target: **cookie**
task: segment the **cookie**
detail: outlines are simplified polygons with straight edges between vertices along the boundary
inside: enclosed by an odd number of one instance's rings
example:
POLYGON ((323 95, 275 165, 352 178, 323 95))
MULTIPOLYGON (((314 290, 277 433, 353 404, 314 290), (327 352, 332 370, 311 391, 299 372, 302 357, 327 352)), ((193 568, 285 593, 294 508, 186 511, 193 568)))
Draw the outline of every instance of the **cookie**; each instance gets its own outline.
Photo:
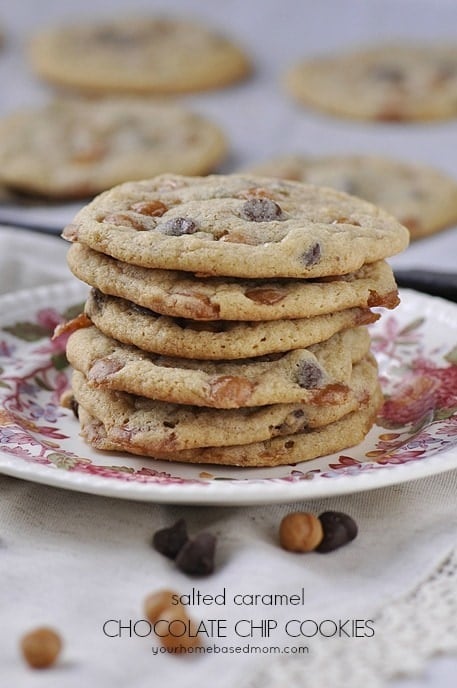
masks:
POLYGON ((81 210, 63 232, 63 237, 70 241, 79 241, 94 249, 125 262, 145 267, 189 271, 207 275, 261 278, 299 277, 308 278, 346 274, 359 269, 365 264, 383 259, 404 249, 410 240, 408 231, 386 212, 362 200, 331 189, 317 187, 296 182, 241 175, 213 175, 206 177, 188 177, 173 175, 163 175, 149 180, 122 184, 100 195, 81 210))
POLYGON ((412 239, 416 239, 434 233, 457 223, 457 182, 447 175, 429 166, 369 155, 350 155, 319 157, 309 157, 302 155, 286 155, 249 167, 249 173, 299 181, 324 186, 328 186, 362 198, 383 208, 397 218, 399 222, 408 228, 412 239))
POLYGON ((350 385, 352 394, 340 404, 325 406, 318 404, 277 404, 259 407, 235 409, 211 409, 186 405, 166 403, 122 392, 114 392, 100 388, 94 389, 88 385, 83 374, 78 371, 73 371, 72 388, 76 402, 103 422, 108 437, 126 446, 147 447, 149 452, 168 453, 209 446, 229 446, 263 441, 277 436, 294 434, 329 424, 358 409, 363 401, 374 394, 378 384, 376 364, 372 356, 355 365, 350 385))
POLYGON ((201 322, 158 315, 151 311, 120 298, 105 295, 92 289, 85 303, 85 315, 102 333, 125 344, 133 345, 142 350, 167 356, 207 360, 224 360, 241 359, 305 348, 328 339, 342 330, 375 322, 380 316, 367 309, 354 308, 311 318, 258 322, 219 321, 201 322))
POLYGON ((7 187, 17 191, 58 199, 82 198, 94 195, 124 181, 140 179, 166 172, 174 172, 188 175, 205 174, 215 168, 225 156, 227 149, 225 137, 219 128, 205 118, 172 103, 132 98, 120 98, 95 101, 72 99, 58 100, 44 106, 11 114, 0 121, 0 181, 7 187))
POLYGON ((200 320, 237 320, 260 321, 311 317, 348 308, 381 306, 391 308, 398 304, 398 293, 392 270, 384 260, 364 266, 354 273, 320 281, 290 280, 241 280, 234 278, 199 278, 190 273, 177 271, 157 270, 130 265, 93 250, 83 244, 75 243, 70 248, 67 254, 68 265, 75 276, 106 294, 121 297, 164 315, 200 320))
POLYGON ((338 333, 325 342, 303 349, 263 358, 245 359, 230 362, 222 361, 213 362, 165 357, 147 353, 135 347, 123 345, 104 335, 94 327, 78 329, 69 338, 66 350, 68 360, 73 367, 84 374, 89 387, 123 391, 153 399, 176 403, 217 408, 238 408, 283 403, 318 403, 324 405, 336 404, 348 397, 352 366, 366 355, 370 346, 370 338, 366 327, 354 328, 338 333))
POLYGON ((152 451, 148 445, 134 444, 118 432, 114 438, 108 433, 102 421, 81 405, 78 409, 82 436, 96 449, 111 451, 126 451, 130 453, 178 462, 228 465, 244 467, 269 467, 287 464, 296 464, 346 449, 361 442, 372 427, 383 399, 379 384, 376 391, 362 402, 359 409, 326 426, 299 433, 277 437, 266 441, 234 446, 199 448, 173 452, 152 451))
POLYGON ((454 44, 434 43, 425 44, 404 42, 358 48, 341 54, 330 54, 304 60, 290 68, 285 76, 285 88, 297 101, 334 115, 357 119, 387 122, 424 121, 457 117, 457 48, 454 44))
POLYGON ((99 93, 172 93, 196 91, 223 87, 246 77, 251 71, 250 61, 244 51, 231 40, 197 22, 177 18, 156 16, 130 17, 125 16, 110 20, 81 24, 64 25, 42 30, 34 35, 29 46, 29 55, 32 67, 39 76, 55 84, 80 90, 99 93))

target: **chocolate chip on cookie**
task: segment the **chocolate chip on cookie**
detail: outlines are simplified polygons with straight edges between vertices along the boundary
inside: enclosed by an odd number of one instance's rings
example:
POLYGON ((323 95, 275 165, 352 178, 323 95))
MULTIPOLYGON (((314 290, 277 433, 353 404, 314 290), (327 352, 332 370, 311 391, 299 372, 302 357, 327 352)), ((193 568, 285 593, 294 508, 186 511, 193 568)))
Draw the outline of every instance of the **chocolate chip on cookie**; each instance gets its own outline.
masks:
POLYGON ((241 216, 248 221, 261 222, 268 222, 279 219, 282 214, 282 210, 278 204, 270 199, 266 198, 253 198, 246 201, 243 205, 240 212, 241 216))
POLYGON ((198 231, 198 226, 193 220, 183 217, 177 217, 171 219, 164 223, 157 226, 156 230, 168 236, 180 236, 188 234, 192 234, 198 231))

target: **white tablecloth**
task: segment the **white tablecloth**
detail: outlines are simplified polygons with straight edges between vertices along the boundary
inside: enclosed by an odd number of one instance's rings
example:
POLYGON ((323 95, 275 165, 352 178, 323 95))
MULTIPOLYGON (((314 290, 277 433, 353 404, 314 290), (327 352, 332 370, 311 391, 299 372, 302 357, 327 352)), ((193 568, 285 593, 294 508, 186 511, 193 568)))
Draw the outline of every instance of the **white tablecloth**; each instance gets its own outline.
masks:
MULTIPOLYGON (((371 686, 442 688, 455 685, 457 641, 456 534, 457 470, 430 478, 364 493, 280 506, 217 508, 145 504, 65 491, 0 475, 0 683, 4 686, 62 688, 85 685, 101 688, 145 687, 156 683, 220 688, 288 685, 324 688, 371 686), (182 658, 154 654, 152 638, 130 637, 125 629, 117 639, 103 634, 104 622, 115 619, 126 625, 144 617, 142 602, 146 594, 167 585, 183 593, 225 594, 226 605, 192 606, 194 617, 219 620, 220 632, 215 644, 226 647, 245 646, 248 639, 233 632, 238 621, 242 632, 252 620, 270 619, 278 623, 278 631, 271 631, 271 645, 288 646, 283 626, 290 620, 328 621, 327 632, 332 623, 359 620, 375 629, 374 637, 298 638, 310 650, 307 655, 224 653, 182 658), (329 555, 292 556, 277 547, 277 527, 283 515, 295 509, 319 512, 334 508, 354 515, 361 533, 352 544, 329 555), (192 533, 204 528, 218 535, 216 574, 204 579, 189 579, 150 547, 152 532, 184 516, 192 533), (20 659, 17 639, 28 629, 44 624, 57 627, 64 639, 64 650, 56 668, 33 674, 20 659), (302 605, 234 605, 238 593, 273 595, 303 595, 302 605), (428 661, 439 652, 447 653, 444 659, 428 661), (416 678, 403 681, 395 677, 402 673, 416 678)), ((174 2, 136 2, 134 8, 177 9, 202 16, 240 38, 255 57, 257 73, 251 82, 222 92, 189 97, 185 100, 220 123, 228 131, 233 153, 226 170, 273 154, 295 150, 314 153, 373 151, 431 163, 457 176, 456 122, 422 126, 366 126, 318 116, 294 106, 281 91, 278 78, 285 66, 307 53, 391 35, 455 36, 457 10, 453 0, 432 3, 418 0, 355 2, 258 1, 231 0, 222 4, 201 0, 174 2)), ((64 18, 130 8, 132 4, 104 0, 95 9, 85 0, 73 6, 61 2, 24 0, 3 12, 2 23, 11 40, 0 60, 0 75, 3 85, 1 111, 45 99, 50 94, 30 74, 17 41, 34 28, 64 18)), ((0 293, 69 279, 64 257, 68 246, 58 238, 0 227, 0 293)), ((413 246, 394 264, 455 270, 456 232, 451 230, 413 246)), ((262 631, 253 629, 253 645, 262 631)))

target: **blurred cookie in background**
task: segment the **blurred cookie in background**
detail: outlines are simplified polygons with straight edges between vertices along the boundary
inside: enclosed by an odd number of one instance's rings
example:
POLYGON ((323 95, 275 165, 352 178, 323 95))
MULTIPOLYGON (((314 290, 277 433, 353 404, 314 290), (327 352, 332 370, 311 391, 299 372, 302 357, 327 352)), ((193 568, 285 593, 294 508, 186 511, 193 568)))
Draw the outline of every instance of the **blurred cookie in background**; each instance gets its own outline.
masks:
POLYGON ((228 38, 214 30, 197 22, 171 17, 124 17, 116 19, 76 25, 66 25, 37 32, 30 41, 29 52, 32 67, 37 75, 54 84, 99 93, 124 92, 149 93, 174 93, 198 91, 223 87, 246 77, 251 71, 250 61, 244 51, 228 38))
POLYGON ((409 229, 412 239, 420 238, 457 224, 457 181, 445 174, 429 166, 369 155, 310 156, 302 155, 284 155, 251 166, 245 171, 250 173, 310 183, 319 186, 328 186, 364 199, 382 208, 390 213, 409 229))
POLYGON ((89 197, 126 180, 136 180, 167 172, 191 175, 203 175, 213 170, 224 159, 227 149, 226 140, 221 130, 208 120, 175 104, 136 98, 120 98, 93 100, 75 99, 57 100, 47 105, 10 114, 0 121, 0 185, 15 191, 55 199, 72 199, 89 197))
POLYGON ((307 59, 291 67, 285 76, 285 87, 294 98, 301 103, 335 115, 363 120, 392 121, 426 121, 457 117, 457 48, 455 44, 433 44, 395 43, 357 49, 339 54, 333 54, 307 59))

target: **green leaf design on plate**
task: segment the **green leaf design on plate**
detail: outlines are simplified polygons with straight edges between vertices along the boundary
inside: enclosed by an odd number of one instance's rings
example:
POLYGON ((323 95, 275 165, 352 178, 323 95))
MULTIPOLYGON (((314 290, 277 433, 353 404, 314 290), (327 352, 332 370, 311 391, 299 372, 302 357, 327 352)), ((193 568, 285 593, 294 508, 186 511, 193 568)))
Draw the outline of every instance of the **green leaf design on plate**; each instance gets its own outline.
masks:
POLYGON ((41 378, 37 376, 34 377, 34 382, 42 389, 46 391, 52 391, 52 387, 51 387, 41 378))
POLYGON ((48 459, 58 468, 66 470, 69 470, 73 468, 78 464, 79 460, 77 457, 73 457, 57 452, 53 452, 48 455, 48 459))
POLYGON ((448 362, 452 364, 457 365, 457 344, 449 353, 444 356, 444 359, 448 361, 448 362))
POLYGON ((65 319, 66 320, 70 320, 76 317, 81 313, 84 311, 84 302, 83 302, 76 304, 67 308, 62 314, 62 315, 65 319))
POLYGON ((425 317, 421 317, 414 320, 410 323, 400 330, 399 335, 401 336, 409 333, 420 327, 425 321, 425 317))
POLYGON ((14 325, 3 327, 3 331, 7 332, 20 339, 29 342, 33 342, 49 336, 50 330, 36 323, 26 321, 14 323, 14 325))
POLYGON ((64 352, 61 352, 63 353, 53 355, 51 358, 52 363, 55 369, 59 371, 63 370, 69 366, 69 363, 67 358, 64 352))

